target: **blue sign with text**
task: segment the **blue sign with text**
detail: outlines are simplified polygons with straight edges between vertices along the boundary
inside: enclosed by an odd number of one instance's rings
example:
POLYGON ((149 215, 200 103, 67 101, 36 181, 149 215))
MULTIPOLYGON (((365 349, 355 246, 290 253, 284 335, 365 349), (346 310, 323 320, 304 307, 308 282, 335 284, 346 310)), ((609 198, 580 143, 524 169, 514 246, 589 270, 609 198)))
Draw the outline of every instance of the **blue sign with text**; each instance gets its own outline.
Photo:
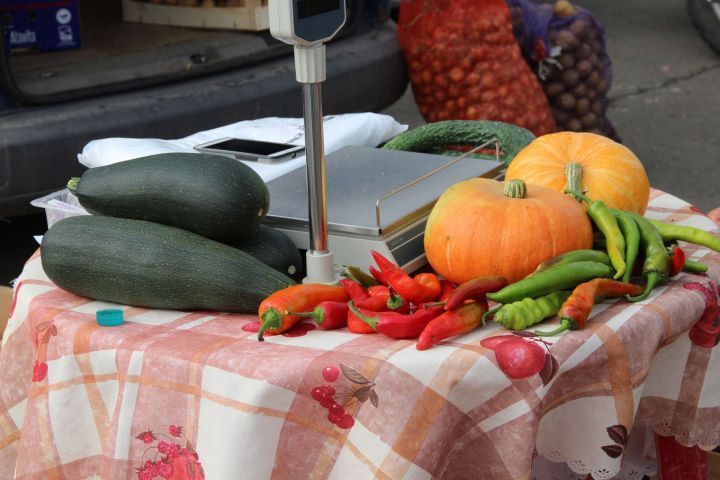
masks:
POLYGON ((12 49, 33 47, 40 51, 53 51, 80 47, 80 27, 77 0, 40 1, 36 0, 0 0, 0 15, 2 19, 6 48, 12 49))

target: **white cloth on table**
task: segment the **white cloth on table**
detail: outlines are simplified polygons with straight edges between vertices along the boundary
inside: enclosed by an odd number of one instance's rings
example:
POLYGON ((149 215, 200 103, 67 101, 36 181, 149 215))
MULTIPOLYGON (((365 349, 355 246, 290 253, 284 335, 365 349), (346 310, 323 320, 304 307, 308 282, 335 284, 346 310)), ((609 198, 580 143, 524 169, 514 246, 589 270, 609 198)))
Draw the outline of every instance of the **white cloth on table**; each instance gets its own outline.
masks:
MULTIPOLYGON (((304 145, 304 122, 302 118, 286 118, 271 117, 262 119, 243 121, 213 129, 199 132, 184 138, 172 140, 125 138, 109 138, 90 141, 77 156, 80 163, 90 168, 108 165, 118 162, 155 154, 176 152, 199 153, 194 147, 201 144, 227 137, 304 145)), ((325 116, 323 124, 325 153, 328 154, 346 146, 358 146, 375 147, 406 130, 407 126, 399 123, 390 116, 372 113, 352 113, 348 114, 325 116)), ((252 161, 241 161, 254 170, 267 182, 284 174, 301 167, 305 164, 305 154, 292 159, 271 164, 262 164, 252 161)))

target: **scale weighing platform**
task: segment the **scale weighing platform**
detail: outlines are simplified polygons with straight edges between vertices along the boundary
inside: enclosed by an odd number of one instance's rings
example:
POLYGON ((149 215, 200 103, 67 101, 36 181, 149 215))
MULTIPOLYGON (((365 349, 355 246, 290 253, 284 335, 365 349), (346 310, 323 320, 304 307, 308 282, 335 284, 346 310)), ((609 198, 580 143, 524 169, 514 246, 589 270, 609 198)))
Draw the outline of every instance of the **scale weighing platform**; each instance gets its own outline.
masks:
MULTIPOLYGON (((328 243, 336 264, 364 266, 372 263, 371 250, 375 250, 393 260, 407 271, 414 271, 426 263, 423 242, 425 226, 430 211, 441 194, 453 184, 473 177, 498 178, 505 165, 501 162, 476 158, 464 154, 458 157, 351 146, 334 152, 325 158, 327 168, 326 191, 328 243)), ((270 194, 270 208, 265 220, 267 224, 284 232, 303 250, 310 248, 306 167, 301 167, 267 183, 270 194)), ((489 142, 472 150, 494 145, 497 158, 499 154, 497 142, 489 142)))

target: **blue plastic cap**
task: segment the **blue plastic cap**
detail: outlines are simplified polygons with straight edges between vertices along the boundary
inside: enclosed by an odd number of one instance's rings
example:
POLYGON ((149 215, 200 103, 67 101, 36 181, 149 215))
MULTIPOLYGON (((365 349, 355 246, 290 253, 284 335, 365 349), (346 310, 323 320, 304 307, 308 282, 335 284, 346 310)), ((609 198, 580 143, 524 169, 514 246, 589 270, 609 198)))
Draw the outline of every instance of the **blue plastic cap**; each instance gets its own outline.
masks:
POLYGON ((104 309, 96 312, 96 320, 99 325, 104 326, 116 326, 121 325, 124 321, 123 315, 124 313, 122 309, 104 309))

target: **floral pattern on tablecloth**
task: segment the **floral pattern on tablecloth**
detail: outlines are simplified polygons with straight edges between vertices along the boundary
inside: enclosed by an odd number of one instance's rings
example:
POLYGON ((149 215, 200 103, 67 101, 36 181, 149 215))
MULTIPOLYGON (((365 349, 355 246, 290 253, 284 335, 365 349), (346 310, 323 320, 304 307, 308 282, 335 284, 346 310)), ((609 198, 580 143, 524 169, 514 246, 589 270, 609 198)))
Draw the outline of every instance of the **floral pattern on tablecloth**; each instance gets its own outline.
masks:
MULTIPOLYGON (((242 328, 258 320, 252 316, 153 310, 122 306, 126 323, 117 327, 99 327, 94 312, 114 305, 78 297, 56 287, 45 276, 38 253, 30 257, 21 276, 0 355, 0 478, 105 478, 138 479, 139 470, 173 452, 171 444, 186 449, 184 478, 230 479, 245 478, 461 479, 491 478, 499 480, 569 478, 592 474, 595 479, 632 478, 649 469, 648 431, 675 436, 681 443, 713 448, 720 443, 720 426, 719 349, 703 347, 716 340, 717 314, 712 312, 720 276, 720 255, 701 247, 682 245, 690 258, 708 263, 708 275, 680 274, 636 305, 618 299, 598 304, 584 329, 553 337, 546 344, 526 334, 512 335, 493 323, 419 353, 412 341, 338 331, 303 330, 300 336, 273 336, 260 343, 253 332, 242 328), (533 360, 531 369, 498 361, 496 350, 482 346, 504 335, 533 360), (329 385, 324 391, 352 417, 352 425, 328 399, 325 408, 312 390, 329 385), (41 344, 47 369, 41 381, 31 380, 41 344), (348 366, 360 376, 349 379, 336 372, 323 373, 328 366, 348 366), (184 441, 171 442, 159 434, 173 436, 172 426, 180 428, 184 441), (336 395, 346 390, 356 398, 352 405, 343 404, 336 395)), ((648 216, 717 231, 716 225, 676 197, 654 190, 648 216)))

